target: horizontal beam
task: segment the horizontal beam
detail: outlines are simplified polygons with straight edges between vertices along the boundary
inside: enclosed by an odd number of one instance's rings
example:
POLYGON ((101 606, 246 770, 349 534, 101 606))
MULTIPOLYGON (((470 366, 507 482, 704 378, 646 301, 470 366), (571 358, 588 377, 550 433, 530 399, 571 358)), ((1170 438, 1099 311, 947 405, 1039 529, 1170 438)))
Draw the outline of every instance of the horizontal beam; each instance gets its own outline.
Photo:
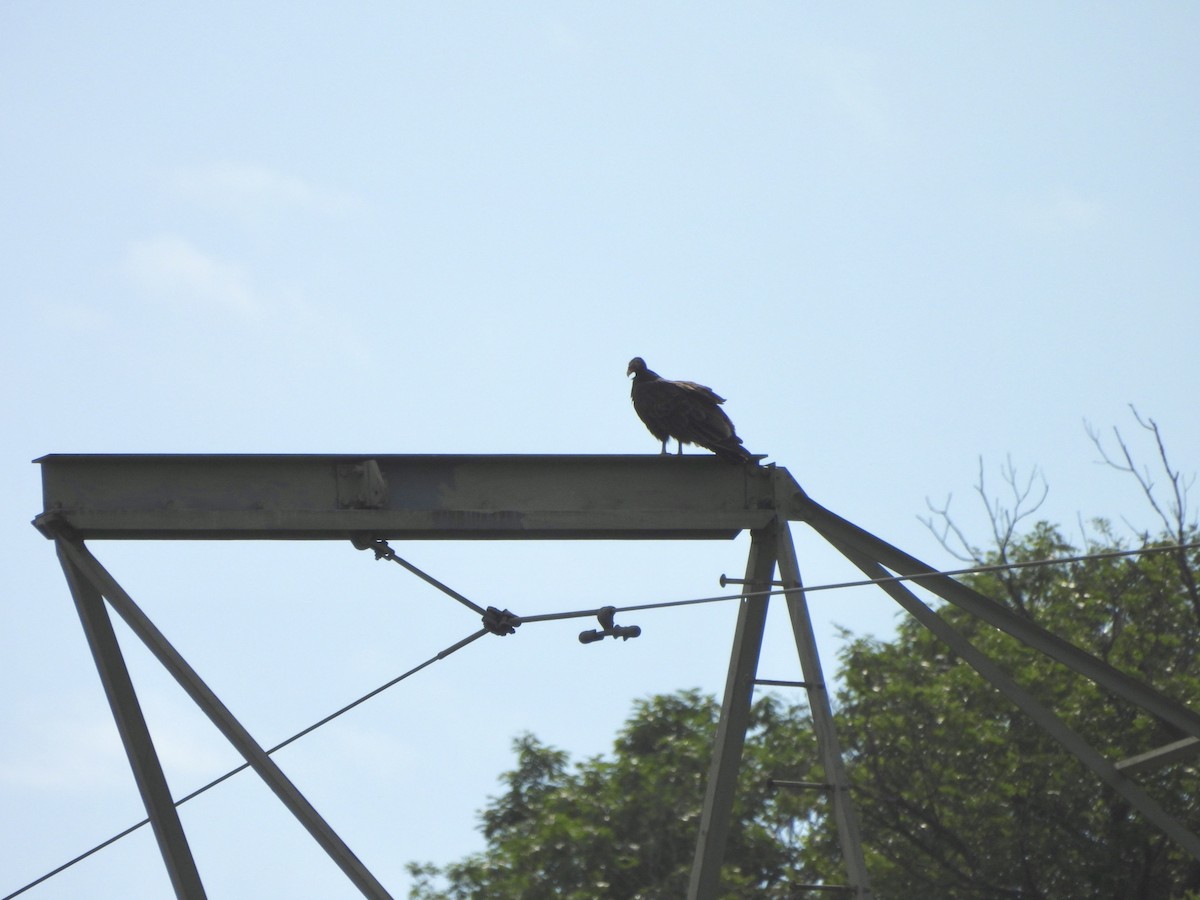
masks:
POLYGON ((336 540, 359 534, 388 539, 731 539, 743 530, 763 527, 775 516, 772 468, 730 464, 708 455, 567 456, 539 455, 52 455, 36 459, 42 470, 44 510, 33 523, 49 536, 63 523, 82 539, 336 540))
POLYGON ((1193 737, 1188 737, 1115 763, 1116 768, 1126 774, 1140 772, 1162 767, 1177 762, 1189 760, 1200 753, 1200 740, 1193 737))

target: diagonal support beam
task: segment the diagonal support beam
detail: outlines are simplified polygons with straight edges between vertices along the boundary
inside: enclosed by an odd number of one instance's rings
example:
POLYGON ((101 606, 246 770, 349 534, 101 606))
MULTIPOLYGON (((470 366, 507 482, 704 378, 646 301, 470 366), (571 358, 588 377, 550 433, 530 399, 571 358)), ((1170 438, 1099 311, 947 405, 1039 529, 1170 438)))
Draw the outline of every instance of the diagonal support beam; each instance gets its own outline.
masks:
POLYGON ((391 896, 233 715, 109 573, 80 541, 71 537, 59 537, 58 544, 70 564, 107 599, 134 632, 263 780, 363 894, 373 900, 391 900, 391 896))
MULTIPOLYGON (((1136 784, 1121 774, 1113 763, 1097 751, 1081 736, 1038 701, 965 637, 902 585, 896 582, 882 582, 880 587, 1020 709, 1143 815, 1195 858, 1200 860, 1200 839, 1166 811, 1136 784)), ((870 578, 883 578, 887 573, 878 561, 846 543, 830 538, 831 543, 870 578)))
MULTIPOLYGON (((719 896, 721 867, 724 858, 737 782, 751 707, 769 600, 768 596, 754 596, 741 599, 722 709, 706 786, 706 792, 687 896, 688 900, 714 900, 719 896)), ((770 527, 753 531, 746 571, 747 593, 769 591, 775 565, 776 524, 770 527)))
MULTIPOLYGON (((850 549, 900 574, 910 577, 921 586, 1086 677, 1107 690, 1141 707, 1189 735, 1200 738, 1200 714, 1012 611, 949 577, 937 574, 933 568, 804 497, 796 501, 801 518, 844 553, 850 549)), ((880 570, 874 577, 884 577, 891 573, 880 570)))
POLYGON ((176 895, 181 900, 204 900, 206 894, 134 689, 101 594, 80 569, 62 540, 57 543, 58 555, 135 778, 176 895))
POLYGON ((850 893, 860 900, 866 900, 871 894, 861 839, 861 831, 846 772, 831 705, 793 543, 786 523, 781 523, 778 531, 777 554, 780 576, 786 591, 785 595, 809 700, 810 711, 826 780, 832 788, 832 811, 849 880, 850 893))

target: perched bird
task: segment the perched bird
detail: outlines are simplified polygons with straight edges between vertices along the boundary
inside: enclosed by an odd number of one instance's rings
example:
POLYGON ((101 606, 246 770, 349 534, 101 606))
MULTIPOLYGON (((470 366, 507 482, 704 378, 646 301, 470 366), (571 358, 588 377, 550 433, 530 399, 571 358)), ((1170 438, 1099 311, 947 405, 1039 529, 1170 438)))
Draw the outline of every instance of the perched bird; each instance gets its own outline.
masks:
POLYGON ((627 374, 633 376, 631 396, 635 411, 651 433, 662 443, 662 453, 667 454, 669 439, 677 439, 679 454, 686 442, 709 449, 726 462, 758 464, 754 455, 744 448, 731 421, 720 407, 725 400, 709 388, 692 382, 666 380, 648 368, 643 358, 636 357, 628 363, 627 374))

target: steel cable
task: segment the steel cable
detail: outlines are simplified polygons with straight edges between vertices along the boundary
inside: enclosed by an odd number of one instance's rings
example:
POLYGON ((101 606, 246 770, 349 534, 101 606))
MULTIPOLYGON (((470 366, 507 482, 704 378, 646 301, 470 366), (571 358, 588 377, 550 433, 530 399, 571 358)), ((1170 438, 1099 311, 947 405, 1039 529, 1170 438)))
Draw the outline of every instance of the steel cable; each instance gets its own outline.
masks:
MULTIPOLYGON (((1183 551, 1200 548, 1200 542, 1129 550, 972 567, 953 570, 933 570, 912 575, 896 575, 884 577, 797 587, 744 592, 673 601, 666 601, 611 607, 616 613, 651 610, 795 593, 809 593, 906 581, 918 581, 923 578, 942 576, 973 575, 1006 570, 1042 567, 1088 561, 1176 551, 1183 551)), ((518 624, 597 616, 605 607, 592 609, 516 617, 518 624)))
MULTIPOLYGON (((619 613, 671 608, 800 592, 807 593, 906 581, 919 581, 922 577, 972 575, 1016 569, 1023 569, 1168 552, 1185 551, 1200 548, 1200 542, 1171 545, 965 568, 798 587, 745 592, 707 597, 513 617, 516 624, 596 617, 609 608, 619 613)), ((490 629, 485 627, 277 744, 266 751, 270 755, 280 750, 420 671, 488 633, 490 629)), ((148 817, 0 899, 11 900, 148 824, 148 817)), ((435 587, 477 612, 485 612, 481 607, 397 556, 382 542, 383 547, 376 548, 378 558, 386 558, 397 563, 435 587)), ((174 802, 177 807, 215 787, 249 767, 249 763, 244 763, 174 802)))
MULTIPOLYGON (((441 651, 423 662, 296 733, 265 751, 269 755, 273 754, 436 662, 444 658, 488 633, 488 629, 481 629, 441 651)), ((150 820, 146 818, 109 838, 4 897, 0 900, 10 900, 53 877, 148 824, 150 820)), ((176 808, 197 797, 250 767, 250 763, 243 763, 174 802, 176 808)))

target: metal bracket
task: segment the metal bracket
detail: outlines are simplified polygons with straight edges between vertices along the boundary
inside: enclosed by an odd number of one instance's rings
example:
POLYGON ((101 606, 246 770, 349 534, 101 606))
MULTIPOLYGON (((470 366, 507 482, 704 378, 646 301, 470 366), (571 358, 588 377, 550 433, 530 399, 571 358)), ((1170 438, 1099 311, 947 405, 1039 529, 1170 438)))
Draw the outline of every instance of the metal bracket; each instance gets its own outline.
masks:
POLYGON ((337 495, 338 507, 344 509, 382 509, 387 493, 387 483, 382 474, 377 461, 373 459, 367 459, 357 463, 340 463, 336 465, 337 495))
POLYGON ((490 605, 482 616, 483 627, 490 633, 500 636, 505 636, 515 633, 516 628, 521 624, 520 618, 507 609, 502 610, 490 605))
MULTIPOLYGON (((724 588, 732 584, 737 585, 743 585, 751 583, 748 579, 733 578, 721 573, 719 580, 720 586, 724 588)), ((766 583, 772 586, 784 586, 784 582, 779 580, 772 580, 766 583)))
POLYGON ((624 640, 640 636, 641 630, 639 626, 620 626, 615 624, 614 620, 616 608, 612 606, 605 606, 597 614, 597 618, 603 629, 598 630, 592 630, 581 632, 579 636, 579 641, 584 644, 596 642, 610 636, 624 640))

